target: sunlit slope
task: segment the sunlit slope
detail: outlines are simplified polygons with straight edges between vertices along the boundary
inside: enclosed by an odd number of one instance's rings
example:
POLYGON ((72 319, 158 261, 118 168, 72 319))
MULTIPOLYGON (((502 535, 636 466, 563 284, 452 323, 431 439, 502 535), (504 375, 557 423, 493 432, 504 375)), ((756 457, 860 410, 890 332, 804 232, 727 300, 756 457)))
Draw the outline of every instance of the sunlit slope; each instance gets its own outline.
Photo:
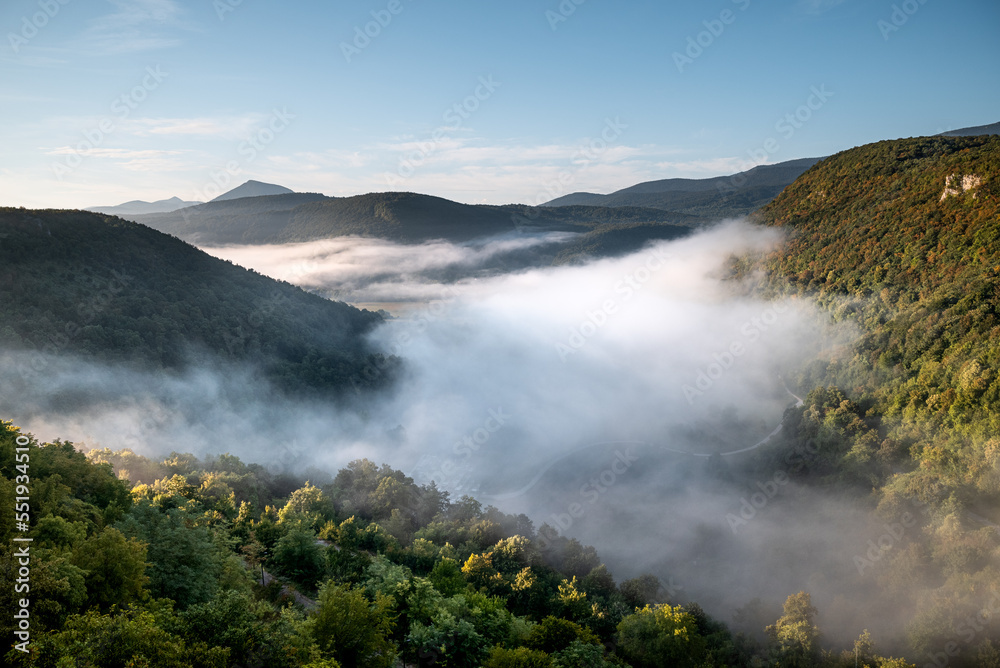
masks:
POLYGON ((768 261, 772 288, 814 295, 839 319, 855 320, 864 333, 851 350, 836 354, 833 361, 814 364, 802 381, 807 386, 836 384, 866 411, 870 421, 885 418, 880 437, 851 455, 855 461, 883 462, 885 472, 920 464, 914 475, 928 475, 947 487, 996 492, 992 473, 1000 421, 1000 318, 1000 136, 936 137, 881 142, 841 152, 814 166, 757 215, 759 221, 788 229, 788 244, 768 261))

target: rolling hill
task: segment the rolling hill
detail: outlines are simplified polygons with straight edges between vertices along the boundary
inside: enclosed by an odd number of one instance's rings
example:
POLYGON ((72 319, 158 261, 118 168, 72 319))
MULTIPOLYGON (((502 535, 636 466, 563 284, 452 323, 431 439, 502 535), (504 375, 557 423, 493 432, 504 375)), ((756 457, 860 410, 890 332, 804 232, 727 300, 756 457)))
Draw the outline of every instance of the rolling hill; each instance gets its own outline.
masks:
POLYGON ((139 200, 133 200, 119 205, 91 207, 84 210, 99 213, 122 216, 172 212, 185 207, 194 206, 203 203, 195 201, 184 201, 177 197, 151 202, 139 200))
POLYGON ((646 182, 605 195, 589 193, 573 193, 548 202, 545 206, 581 205, 611 207, 627 206, 655 208, 699 216, 712 220, 746 215, 770 201, 787 186, 819 160, 818 158, 808 158, 767 165, 761 165, 735 175, 700 179, 669 179, 646 182))
POLYGON ((445 239, 458 242, 510 232, 565 231, 587 233, 605 224, 680 227, 671 234, 685 232, 706 222, 697 216, 660 210, 631 207, 610 208, 577 206, 532 208, 525 205, 488 206, 463 204, 440 198, 412 193, 389 192, 334 199, 319 194, 297 193, 213 202, 167 214, 129 217, 135 221, 200 245, 293 243, 350 235, 379 238, 404 243, 417 243, 433 239, 445 239))
POLYGON ((0 342, 4 347, 44 353, 55 352, 152 369, 180 369, 192 355, 204 354, 223 360, 258 365, 267 378, 286 388, 343 390, 370 362, 381 360, 364 342, 363 336, 382 320, 379 315, 325 299, 210 256, 180 240, 120 218, 87 212, 0 208, 0 315, 0 342))

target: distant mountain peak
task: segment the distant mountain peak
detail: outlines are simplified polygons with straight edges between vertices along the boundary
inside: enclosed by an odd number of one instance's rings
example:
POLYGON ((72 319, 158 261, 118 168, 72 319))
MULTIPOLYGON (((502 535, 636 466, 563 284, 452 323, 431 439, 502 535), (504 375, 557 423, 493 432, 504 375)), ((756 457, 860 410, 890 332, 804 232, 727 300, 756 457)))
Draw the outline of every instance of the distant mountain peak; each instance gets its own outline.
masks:
POLYGON ((226 192, 211 200, 213 202, 251 197, 286 194, 291 194, 295 191, 279 185, 265 183, 255 180, 249 180, 244 183, 231 190, 226 192))

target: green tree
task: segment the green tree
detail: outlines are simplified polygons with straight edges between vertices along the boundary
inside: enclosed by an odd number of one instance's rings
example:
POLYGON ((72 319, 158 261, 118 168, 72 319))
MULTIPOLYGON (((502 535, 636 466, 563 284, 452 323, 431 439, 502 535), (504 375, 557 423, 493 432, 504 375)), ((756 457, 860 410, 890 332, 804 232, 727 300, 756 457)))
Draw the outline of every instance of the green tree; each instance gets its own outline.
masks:
POLYGON ((572 621, 552 616, 548 616, 532 628, 525 643, 527 647, 551 654, 566 649, 573 643, 578 641, 588 644, 595 644, 600 645, 600 640, 592 631, 572 621))
POLYGON ((466 589, 466 581, 462 573, 462 569, 455 560, 448 558, 443 558, 436 563, 429 576, 430 581, 432 582, 435 588, 445 596, 453 596, 462 592, 466 589))
POLYGON ((219 551, 207 527, 195 525, 191 514, 180 508, 170 508, 164 511, 149 501, 143 500, 136 505, 118 526, 126 535, 142 540, 148 544, 150 587, 155 596, 169 598, 177 602, 179 608, 209 600, 216 592, 222 567, 219 551))
POLYGON ((552 660, 547 653, 522 647, 514 649, 508 649, 500 647, 494 647, 483 664, 483 668, 550 668, 553 664, 552 660))
POLYGON ((309 620, 309 631, 325 657, 332 658, 346 666, 364 666, 374 668, 388 668, 394 664, 398 647, 389 639, 395 624, 390 598, 377 594, 374 601, 369 603, 361 590, 331 582, 321 585, 317 601, 319 606, 314 617, 309 620))
POLYGON ((115 604, 124 605, 138 601, 146 597, 146 586, 149 579, 146 575, 146 544, 133 538, 127 538, 114 527, 106 527, 102 532, 90 537, 71 553, 71 563, 84 571, 88 605, 96 605, 105 611, 115 604))
POLYGON ((333 519, 334 515, 333 505, 320 489, 307 481, 305 485, 292 493, 284 507, 278 512, 279 522, 284 523, 302 522, 308 527, 314 530, 319 529, 325 522, 333 519))
POLYGON ((553 668, 614 668, 614 664, 605 659, 603 646, 576 640, 565 649, 551 655, 553 668))
POLYGON ((227 664, 228 650, 201 645, 189 647, 183 639, 164 630, 158 623, 153 613, 140 609, 125 612, 114 610, 109 614, 101 614, 95 609, 81 615, 70 616, 61 632, 41 637, 38 643, 39 666, 89 668, 121 667, 174 668, 224 668, 227 664))
POLYGON ((310 530, 305 528, 295 528, 279 540, 275 546, 272 561, 280 572, 294 581, 310 589, 314 588, 324 572, 326 560, 324 554, 324 548, 316 542, 315 534, 310 530))
POLYGON ((622 656, 636 668, 658 668, 667 666, 681 668, 699 666, 706 656, 706 642, 698 633, 696 620, 679 606, 657 605, 646 607, 623 619, 618 625, 619 649, 622 656))

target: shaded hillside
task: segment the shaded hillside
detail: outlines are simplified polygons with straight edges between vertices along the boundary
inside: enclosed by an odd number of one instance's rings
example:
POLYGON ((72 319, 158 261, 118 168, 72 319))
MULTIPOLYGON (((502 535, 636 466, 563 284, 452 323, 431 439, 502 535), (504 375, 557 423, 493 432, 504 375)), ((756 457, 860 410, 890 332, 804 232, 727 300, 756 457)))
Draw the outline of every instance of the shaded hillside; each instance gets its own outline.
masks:
POLYGON ((360 371, 372 355, 363 342, 363 335, 382 320, 378 315, 333 302, 212 257, 179 240, 120 218, 77 211, 0 209, 0 346, 46 353, 69 353, 104 361, 134 363, 145 368, 179 368, 189 353, 208 353, 226 360, 260 362, 269 377, 288 387, 341 388, 360 371))
POLYGON ((648 223, 609 223, 580 236, 568 243, 560 250, 555 259, 554 264, 566 264, 583 261, 597 257, 617 257, 638 251, 649 242, 654 241, 677 239, 691 232, 685 226, 648 223))
POLYGON ((126 218, 192 243, 216 244, 233 243, 264 243, 253 240, 260 238, 272 238, 288 225, 292 210, 299 205, 326 199, 324 195, 316 193, 293 193, 289 194, 242 198, 233 200, 215 201, 171 212, 145 215, 131 215, 126 218))
POLYGON ((655 208, 705 217, 711 220, 746 215, 769 202, 787 186, 819 160, 815 158, 807 158, 770 165, 761 165, 735 175, 702 179, 668 179, 646 182, 605 195, 586 193, 574 193, 548 202, 545 206, 582 205, 612 207, 627 206, 655 208))
POLYGON ((292 243, 344 236, 374 237, 404 243, 414 243, 434 239, 445 239, 456 242, 517 231, 571 231, 584 232, 606 223, 633 223, 697 226, 704 221, 698 217, 654 209, 581 207, 535 208, 522 205, 489 206, 464 204, 421 194, 392 192, 368 194, 344 198, 330 198, 316 194, 298 194, 249 198, 211 203, 167 214, 132 217, 137 221, 191 242, 203 245, 292 243))

